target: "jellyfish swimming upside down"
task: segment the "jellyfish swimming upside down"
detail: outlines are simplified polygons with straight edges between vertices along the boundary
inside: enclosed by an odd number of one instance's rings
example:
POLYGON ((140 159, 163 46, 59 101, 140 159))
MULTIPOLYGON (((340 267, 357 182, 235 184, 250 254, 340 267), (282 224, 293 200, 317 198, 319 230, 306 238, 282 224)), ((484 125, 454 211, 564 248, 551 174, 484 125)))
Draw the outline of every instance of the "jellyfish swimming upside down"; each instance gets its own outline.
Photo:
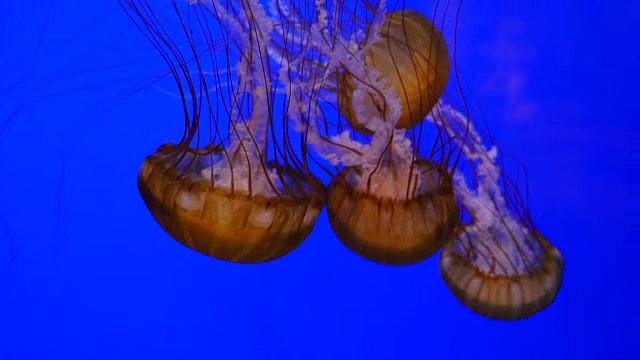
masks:
POLYGON ((271 77, 270 61, 266 50, 272 25, 258 1, 231 1, 224 7, 211 0, 188 6, 186 11, 174 5, 188 43, 185 51, 179 45, 179 41, 167 38, 167 34, 156 21, 156 15, 145 1, 126 1, 125 8, 160 52, 170 68, 179 88, 185 111, 185 127, 183 139, 177 144, 164 144, 144 160, 138 175, 139 192, 152 215, 166 232, 179 242, 194 250, 218 259, 239 263, 261 263, 284 256, 299 246, 311 231, 325 202, 326 190, 324 185, 306 169, 301 159, 282 149, 283 140, 275 137, 274 125, 277 121, 273 109, 278 107, 271 77), (224 44, 210 46, 218 40, 213 38, 220 29, 226 35, 224 44), (228 77, 223 73, 233 67, 233 59, 238 76, 228 77), (197 48, 197 40, 204 42, 205 50, 197 48), (203 69, 207 66, 213 69, 206 74, 203 69))

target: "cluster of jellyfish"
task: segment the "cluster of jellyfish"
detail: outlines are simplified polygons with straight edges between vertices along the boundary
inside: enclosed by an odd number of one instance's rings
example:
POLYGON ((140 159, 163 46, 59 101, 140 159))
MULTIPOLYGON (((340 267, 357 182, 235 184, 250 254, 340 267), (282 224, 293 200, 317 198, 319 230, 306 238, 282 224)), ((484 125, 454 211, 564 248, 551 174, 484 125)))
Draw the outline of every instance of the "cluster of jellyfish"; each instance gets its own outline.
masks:
POLYGON ((535 229, 520 194, 501 168, 497 148, 482 140, 471 118, 446 99, 445 92, 452 68, 448 46, 438 26, 417 11, 403 8, 389 9, 385 1, 279 0, 195 0, 185 3, 171 2, 176 26, 172 27, 144 0, 120 0, 123 8, 161 55, 176 82, 184 113, 184 131, 178 144, 164 144, 144 160, 138 175, 139 192, 152 215, 170 236, 190 248, 214 258, 237 263, 254 264, 273 260, 289 254, 309 236, 322 209, 326 206, 329 222, 338 239, 352 252, 377 263, 392 265, 416 264, 440 252, 440 275, 450 290, 467 308, 494 319, 519 319, 533 315, 552 303, 561 284, 564 263, 559 252, 535 229), (317 175, 324 171, 331 179, 326 186, 317 175))

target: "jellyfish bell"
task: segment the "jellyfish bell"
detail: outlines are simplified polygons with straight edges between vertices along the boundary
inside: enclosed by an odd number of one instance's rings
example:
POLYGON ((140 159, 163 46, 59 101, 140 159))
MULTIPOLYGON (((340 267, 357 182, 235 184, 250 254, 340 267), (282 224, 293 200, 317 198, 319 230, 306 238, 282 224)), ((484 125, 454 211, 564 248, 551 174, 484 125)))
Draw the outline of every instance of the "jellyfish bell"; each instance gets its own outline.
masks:
POLYGON ((486 148, 478 134, 463 114, 451 107, 443 107, 442 112, 447 118, 450 130, 457 133, 461 148, 474 178, 472 185, 468 184, 463 171, 457 171, 454 177, 454 185, 457 196, 468 219, 457 231, 455 240, 445 246, 440 256, 440 274, 445 283, 457 299, 473 311, 493 319, 512 320, 526 318, 540 311, 553 302, 561 286, 564 267, 562 255, 535 227, 515 183, 507 178, 498 164, 496 147, 486 148))
MULTIPOLYGON (((421 13, 410 9, 401 9, 386 14, 384 22, 379 28, 380 36, 368 49, 364 57, 365 67, 369 70, 367 75, 386 79, 388 87, 393 87, 402 107, 402 113, 396 123, 396 128, 410 129, 420 123, 434 107, 445 90, 449 74, 449 57, 446 42, 437 27, 421 13)), ((356 90, 358 83, 366 83, 368 79, 359 79, 347 71, 338 72, 338 106, 347 121, 355 130, 367 134, 372 134, 367 119, 357 117, 354 108, 353 92, 356 90)), ((371 106, 378 108, 381 113, 385 112, 386 103, 375 88, 369 88, 365 90, 370 98, 371 106)))
POLYGON ((261 263, 282 257, 298 247, 310 233, 325 202, 326 190, 323 184, 309 172, 304 159, 287 150, 292 146, 287 137, 280 139, 275 134, 286 131, 279 124, 274 111, 278 106, 272 81, 271 64, 266 51, 271 24, 258 1, 243 0, 222 5, 215 1, 194 2, 182 11, 174 4, 187 44, 186 50, 182 50, 175 39, 168 39, 164 28, 156 22, 157 17, 145 1, 127 1, 123 4, 167 62, 178 85, 185 112, 185 128, 182 140, 176 144, 164 144, 144 160, 138 175, 139 192, 152 215, 166 232, 179 242, 197 251, 218 259, 239 263, 261 263), (220 29, 226 38, 224 44, 218 47, 211 35, 220 29), (234 59, 237 76, 228 74, 234 59), (197 39, 203 40, 204 49, 198 47, 197 39), (214 70, 204 72, 208 66, 214 70))
POLYGON ((225 168, 224 150, 213 146, 197 149, 183 148, 179 145, 165 144, 144 160, 138 175, 139 192, 148 208, 158 222, 174 239, 199 252, 219 259, 241 263, 259 263, 282 257, 298 247, 310 233, 324 204, 324 186, 319 180, 293 168, 269 164, 267 171, 273 176, 275 190, 265 186, 264 179, 255 181, 253 186, 262 186, 262 189, 250 189, 231 180, 233 171, 239 177, 243 177, 242 171, 225 168))
POLYGON ((284 41, 280 48, 290 47, 303 50, 291 56, 287 66, 300 74, 293 83, 304 100, 304 117, 298 121, 314 153, 337 168, 328 186, 327 209, 329 221, 339 240, 355 253, 375 262, 393 265, 415 264, 434 254, 450 239, 458 220, 459 208, 456 202, 447 165, 448 142, 443 131, 436 129, 432 152, 427 156, 421 155, 420 143, 427 135, 418 124, 436 103, 428 104, 446 83, 446 77, 433 73, 436 69, 431 62, 440 57, 446 58, 446 46, 439 44, 433 52, 424 52, 416 47, 426 46, 429 51, 432 37, 436 37, 432 24, 416 12, 405 10, 386 14, 386 2, 358 2, 348 10, 343 3, 314 2, 316 17, 304 18, 306 13, 280 9, 282 18, 286 18, 304 32, 293 37, 294 46, 284 41), (410 36, 419 27, 423 33, 415 39, 410 36), (336 122, 326 114, 338 114, 336 122), (416 123, 396 126, 399 121, 416 123), (340 16, 345 13, 349 15, 345 22, 340 16), (408 115, 415 116, 414 120, 407 120, 408 115))
POLYGON ((366 170, 361 167, 346 168, 333 178, 329 186, 327 208, 330 223, 337 236, 346 247, 365 258, 380 263, 391 265, 406 265, 419 262, 435 254, 450 238, 457 224, 459 208, 453 190, 450 174, 440 164, 421 158, 413 165, 415 173, 407 178, 411 171, 387 168, 380 170, 366 170))
POLYGON ((469 225, 460 232, 456 241, 451 243, 444 248, 440 260, 440 273, 445 283, 457 299, 475 312, 494 319, 509 320, 521 319, 534 315, 552 303, 562 283, 563 259, 559 251, 537 231, 531 231, 519 238, 511 232, 504 233, 506 229, 491 231, 482 230, 473 225, 469 225), (515 244, 521 241, 530 246, 518 250, 518 256, 513 256, 513 249, 505 250, 501 249, 501 244, 509 243, 515 244), (465 244, 463 249, 461 243, 465 244))

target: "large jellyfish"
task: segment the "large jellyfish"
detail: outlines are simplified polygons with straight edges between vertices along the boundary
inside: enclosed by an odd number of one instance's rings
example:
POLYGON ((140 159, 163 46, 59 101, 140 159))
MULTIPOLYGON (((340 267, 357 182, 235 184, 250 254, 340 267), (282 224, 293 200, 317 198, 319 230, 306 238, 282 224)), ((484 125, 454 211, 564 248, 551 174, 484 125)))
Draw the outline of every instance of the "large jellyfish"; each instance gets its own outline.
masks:
MULTIPOLYGON (((138 187, 143 200, 158 223, 175 239, 193 249, 219 259, 241 263, 258 263, 278 258, 294 250, 310 233, 325 202, 325 186, 307 170, 304 157, 296 155, 293 142, 288 136, 286 124, 287 113, 277 115, 276 109, 286 105, 286 99, 277 99, 267 48, 273 25, 258 0, 225 1, 203 1, 181 10, 181 4, 172 3, 186 43, 184 47, 168 33, 152 8, 144 1, 122 1, 124 8, 166 61, 177 84, 184 108, 184 132, 178 144, 164 144, 144 160, 138 175, 138 187)), ((304 148, 304 142, 296 144, 304 148)))

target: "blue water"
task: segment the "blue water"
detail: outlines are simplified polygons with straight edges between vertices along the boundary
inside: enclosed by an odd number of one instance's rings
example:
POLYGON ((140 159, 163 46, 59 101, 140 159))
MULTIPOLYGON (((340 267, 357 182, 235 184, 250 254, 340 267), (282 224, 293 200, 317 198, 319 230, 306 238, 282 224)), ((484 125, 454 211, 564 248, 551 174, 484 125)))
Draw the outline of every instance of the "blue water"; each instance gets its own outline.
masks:
MULTIPOLYGON (((18 110, 0 138, 0 261, 0 359, 117 359, 140 358, 173 359, 382 359, 479 358, 502 359, 640 359, 638 295, 638 196, 635 169, 640 161, 638 95, 640 48, 637 43, 638 6, 627 0, 608 6, 601 2, 470 0, 464 2, 459 23, 458 70, 466 95, 490 126, 501 148, 527 164, 532 215, 539 229, 562 251, 565 261, 564 283, 553 305, 531 318, 515 322, 492 321, 470 312, 453 297, 438 276, 436 256, 415 266, 396 268, 371 263, 347 251, 331 232, 324 211, 310 237, 297 251, 275 262, 253 266, 234 265, 203 256, 180 245, 163 232, 146 209, 136 190, 136 174, 143 158, 163 142, 178 141, 182 133, 179 101, 152 87, 134 93, 149 78, 165 72, 162 62, 114 1, 69 1, 3 2, 0 6, 0 90, 18 84, 0 100, 0 124, 18 110)), ((407 4, 429 15, 432 5, 416 1, 407 4)), ((169 78, 159 86, 172 90, 169 78)))

